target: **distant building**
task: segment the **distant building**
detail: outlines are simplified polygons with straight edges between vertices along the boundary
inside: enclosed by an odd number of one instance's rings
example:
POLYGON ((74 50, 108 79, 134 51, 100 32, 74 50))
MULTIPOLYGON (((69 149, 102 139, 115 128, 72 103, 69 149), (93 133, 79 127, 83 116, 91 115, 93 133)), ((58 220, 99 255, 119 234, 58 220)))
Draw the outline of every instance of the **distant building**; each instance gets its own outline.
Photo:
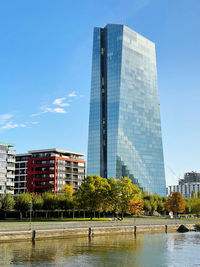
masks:
POLYGON ((157 76, 155 44, 141 35, 124 25, 108 24, 105 28, 94 27, 93 44, 92 70, 90 105, 87 169, 87 174, 92 175, 97 174, 107 178, 114 177, 118 179, 125 176, 130 178, 133 182, 137 184, 145 191, 162 195, 166 195, 165 187, 166 189, 161 129, 160 112, 158 93, 157 76))
POLYGON ((168 197, 172 192, 179 192, 182 194, 183 198, 191 198, 191 195, 193 191, 196 195, 200 189, 200 173, 192 172, 188 172, 184 174, 184 179, 180 179, 179 182, 179 184, 177 185, 168 186, 167 189, 167 193, 168 197))
POLYGON ((16 156, 15 173, 15 194, 19 194, 28 191, 26 190, 27 182, 27 170, 28 160, 31 156, 31 154, 26 153, 24 154, 17 154, 16 156))
POLYGON ((10 147, 11 149, 14 145, 10 143, 6 143, 0 142, 0 194, 2 194, 9 193, 14 194, 14 180, 15 174, 14 176, 15 168, 15 151, 10 149, 10 147))
POLYGON ((85 176, 85 162, 82 158, 84 154, 53 148, 55 149, 49 149, 28 151, 28 153, 24 154, 17 154, 16 157, 15 185, 15 194, 19 194, 26 191, 36 193, 42 193, 48 191, 57 193, 61 190, 63 185, 67 184, 73 186, 75 190, 79 188, 85 176))

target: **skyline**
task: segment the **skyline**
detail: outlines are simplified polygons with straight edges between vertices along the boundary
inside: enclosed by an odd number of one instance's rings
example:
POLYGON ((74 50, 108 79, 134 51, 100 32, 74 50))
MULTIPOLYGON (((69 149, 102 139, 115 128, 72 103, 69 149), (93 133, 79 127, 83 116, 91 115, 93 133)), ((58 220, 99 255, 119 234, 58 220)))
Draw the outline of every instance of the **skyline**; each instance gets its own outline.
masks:
MULTIPOLYGON (((98 5, 91 1, 80 3, 78 10, 75 3, 66 4, 64 0, 56 4, 52 1, 29 1, 23 1, 19 3, 1 3, 1 22, 0 29, 2 40, 0 47, 0 84, 1 96, 0 119, 0 141, 15 143, 16 153, 22 153, 30 150, 55 147, 80 152, 87 154, 87 145, 89 110, 89 102, 91 71, 92 45, 92 32, 94 26, 103 26, 109 23, 120 23, 123 17, 123 23, 142 35, 156 43, 159 96, 160 103, 165 166, 169 166, 181 179, 186 171, 200 171, 198 160, 198 151, 200 147, 198 136, 200 129, 198 122, 199 114, 198 101, 200 94, 198 87, 200 80, 198 73, 200 59, 199 50, 200 37, 198 36, 200 3, 193 1, 189 3, 185 1, 168 1, 168 5, 157 1, 135 1, 135 5, 128 1, 117 1, 103 2, 101 11, 96 10, 98 5), (17 7, 20 12, 15 12, 17 7)), ((166 184, 176 184, 177 178, 166 168, 166 184)))

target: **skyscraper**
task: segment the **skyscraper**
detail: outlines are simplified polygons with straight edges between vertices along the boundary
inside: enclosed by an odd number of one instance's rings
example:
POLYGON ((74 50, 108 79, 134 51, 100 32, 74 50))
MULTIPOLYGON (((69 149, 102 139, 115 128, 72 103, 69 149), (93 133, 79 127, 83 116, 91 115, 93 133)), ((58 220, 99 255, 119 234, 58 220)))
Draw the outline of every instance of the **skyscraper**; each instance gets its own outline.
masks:
POLYGON ((166 195, 162 141, 160 119, 160 115, 158 95, 156 62, 155 47, 154 43, 124 25, 109 24, 104 28, 94 28, 93 45, 92 72, 89 127, 87 174, 97 174, 108 178, 113 177, 120 178, 125 176, 130 178, 142 188, 150 193, 156 192, 161 195, 166 195))

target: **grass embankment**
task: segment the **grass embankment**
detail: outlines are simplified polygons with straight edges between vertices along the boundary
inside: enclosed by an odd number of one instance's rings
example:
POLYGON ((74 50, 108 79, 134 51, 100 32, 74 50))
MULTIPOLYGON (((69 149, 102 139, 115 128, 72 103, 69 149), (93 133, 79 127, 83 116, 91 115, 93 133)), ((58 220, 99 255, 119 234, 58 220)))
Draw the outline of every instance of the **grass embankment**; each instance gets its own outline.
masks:
MULTIPOLYGON (((76 222, 93 221, 109 221, 112 219, 108 218, 93 218, 92 220, 89 218, 32 218, 31 222, 76 222)), ((2 220, 0 221, 3 222, 30 222, 30 218, 24 218, 21 220, 13 218, 8 218, 10 219, 2 220)))

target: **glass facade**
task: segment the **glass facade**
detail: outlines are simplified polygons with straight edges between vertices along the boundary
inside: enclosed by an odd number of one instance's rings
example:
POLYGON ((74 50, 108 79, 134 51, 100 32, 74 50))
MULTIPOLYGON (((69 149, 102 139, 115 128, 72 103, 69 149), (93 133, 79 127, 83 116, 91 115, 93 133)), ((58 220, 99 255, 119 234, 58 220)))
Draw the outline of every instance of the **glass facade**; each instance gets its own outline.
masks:
POLYGON ((120 178, 125 176, 130 178, 144 190, 150 193, 157 193, 161 195, 165 195, 166 191, 163 154, 158 93, 155 47, 154 43, 145 38, 124 25, 116 25, 110 24, 103 28, 94 28, 92 74, 91 91, 88 148, 88 155, 87 174, 97 174, 108 178, 113 177, 120 178))

